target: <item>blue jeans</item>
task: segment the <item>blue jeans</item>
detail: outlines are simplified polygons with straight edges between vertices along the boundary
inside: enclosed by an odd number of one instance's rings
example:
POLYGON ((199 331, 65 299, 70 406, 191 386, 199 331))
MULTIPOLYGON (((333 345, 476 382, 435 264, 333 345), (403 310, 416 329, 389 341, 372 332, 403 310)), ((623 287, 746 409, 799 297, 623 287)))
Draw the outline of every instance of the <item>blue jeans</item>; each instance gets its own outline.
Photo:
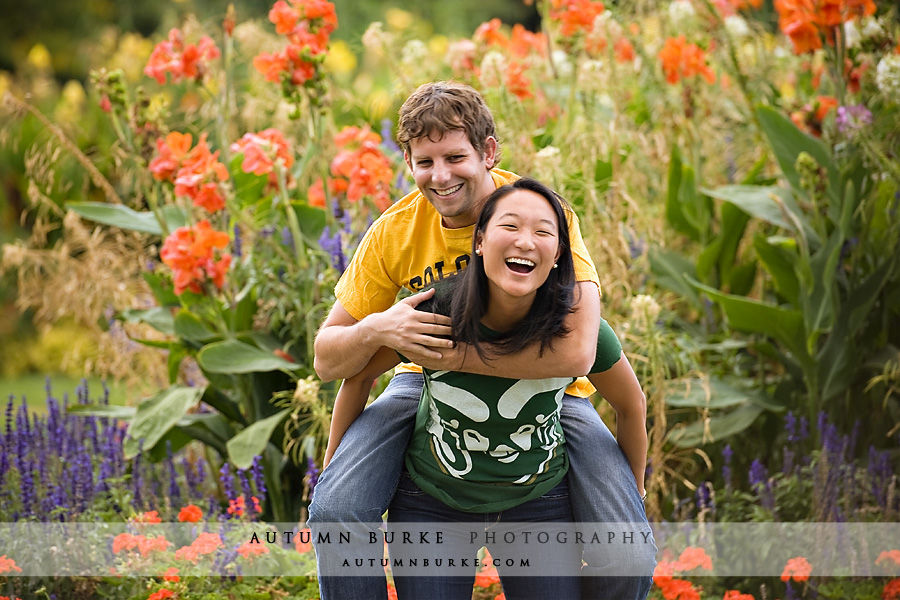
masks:
MULTIPOLYGON (((395 376, 380 397, 364 410, 346 432, 330 464, 320 476, 309 510, 309 525, 316 539, 318 530, 340 527, 358 534, 377 530, 398 486, 423 384, 421 374, 403 373, 395 376)), ((650 530, 633 475, 623 452, 589 400, 568 396, 564 398, 561 417, 570 463, 568 478, 571 505, 576 521, 587 523, 619 523, 645 533, 650 530)), ((582 598, 604 600, 643 600, 648 595, 652 582, 656 548, 650 535, 649 542, 615 547, 603 544, 585 544, 583 556, 582 598)), ((349 561, 350 546, 338 544, 315 544, 322 600, 386 600, 386 581, 381 563, 383 549, 374 544, 370 551, 376 567, 356 569, 353 576, 331 576, 336 571, 327 567, 349 561)), ((634 536, 639 542, 642 536, 635 532, 634 536)))
POLYGON ((479 535, 473 544, 471 525, 483 525, 483 532, 491 532, 491 526, 503 523, 572 523, 573 519, 567 478, 543 496, 500 512, 488 513, 468 513, 453 509, 423 491, 404 472, 389 510, 389 531, 396 530, 389 546, 398 599, 471 600, 476 571, 475 563, 459 564, 465 560, 474 561, 484 539, 498 570, 505 597, 509 600, 544 600, 550 598, 576 599, 580 597, 581 545, 577 544, 534 543, 513 548, 503 542, 502 534, 498 532, 492 542, 479 535), (409 529, 410 523, 428 523, 426 530, 441 530, 441 543, 414 544, 401 543, 399 532, 409 529), (418 569, 425 557, 443 561, 444 573, 432 575, 415 574, 408 561, 413 560, 418 569), (542 568, 543 577, 527 577, 531 568, 542 568))

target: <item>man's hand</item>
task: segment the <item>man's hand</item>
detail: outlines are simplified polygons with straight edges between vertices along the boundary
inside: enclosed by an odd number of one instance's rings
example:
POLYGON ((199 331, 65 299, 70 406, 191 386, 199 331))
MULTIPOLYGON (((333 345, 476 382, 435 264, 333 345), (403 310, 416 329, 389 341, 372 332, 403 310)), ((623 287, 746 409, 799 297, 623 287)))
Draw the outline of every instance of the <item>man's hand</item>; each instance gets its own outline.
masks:
POLYGON ((449 348, 438 348, 430 347, 428 354, 413 352, 403 353, 406 358, 411 362, 424 368, 434 371, 459 371, 462 367, 466 351, 468 344, 457 344, 457 346, 449 348), (434 357, 435 351, 439 356, 434 357))
POLYGON ((371 315, 361 322, 371 331, 371 338, 381 346, 389 347, 412 360, 412 354, 419 358, 437 360, 442 358, 442 350, 452 348, 452 341, 438 336, 449 337, 451 332, 451 319, 447 316, 416 310, 416 306, 434 296, 434 288, 427 291, 405 298, 384 312, 371 315))

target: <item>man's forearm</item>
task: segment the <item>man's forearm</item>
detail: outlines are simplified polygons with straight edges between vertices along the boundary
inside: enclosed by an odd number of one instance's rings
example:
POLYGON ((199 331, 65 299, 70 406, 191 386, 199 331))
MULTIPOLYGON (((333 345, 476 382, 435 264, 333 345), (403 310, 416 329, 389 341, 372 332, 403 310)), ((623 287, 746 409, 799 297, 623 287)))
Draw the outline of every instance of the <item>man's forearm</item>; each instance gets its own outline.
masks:
POLYGON ((321 329, 315 339, 315 348, 314 367, 320 378, 324 381, 331 381, 337 379, 346 379, 354 376, 364 368, 381 345, 373 337, 369 331, 365 320, 349 325, 330 325, 321 329))

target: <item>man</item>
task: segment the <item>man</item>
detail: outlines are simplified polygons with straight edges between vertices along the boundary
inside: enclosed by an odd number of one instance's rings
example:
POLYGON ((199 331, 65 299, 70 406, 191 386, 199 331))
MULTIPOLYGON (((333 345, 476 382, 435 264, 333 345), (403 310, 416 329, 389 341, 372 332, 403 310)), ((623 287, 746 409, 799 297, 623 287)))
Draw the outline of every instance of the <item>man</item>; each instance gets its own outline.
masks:
MULTIPOLYGON (((467 266, 473 229, 484 200, 494 189, 519 177, 496 167, 500 152, 492 116, 481 95, 466 85, 443 82, 423 85, 410 96, 400 110, 398 138, 418 189, 392 206, 370 228, 336 288, 336 302, 315 340, 315 370, 324 381, 356 375, 382 347, 392 348, 421 366, 522 379, 583 376, 594 361, 600 316, 599 281, 578 229, 577 220, 572 214, 572 244, 578 281, 575 310, 566 321, 570 334, 542 354, 536 345, 511 356, 486 361, 443 338, 449 334, 449 318, 415 310, 416 305, 431 295, 422 294, 394 303, 401 287, 416 291, 467 266)), ((316 487, 309 519, 313 531, 328 524, 378 524, 398 484, 423 384, 420 368, 400 366, 384 393, 351 424, 316 487)), ((562 422, 570 460, 570 487, 574 514, 580 522, 646 523, 640 494, 626 459, 587 398, 594 390, 583 378, 571 386, 563 402, 562 422)), ((608 553, 584 553, 592 576, 584 581, 584 598, 624 599, 647 597, 656 548, 651 542, 617 553, 618 565, 608 553), (646 577, 602 577, 611 573, 633 574, 637 567, 646 577)), ((337 544, 318 544, 317 549, 322 600, 387 597, 380 562, 364 576, 331 577, 335 564, 344 563, 346 549, 337 544)))

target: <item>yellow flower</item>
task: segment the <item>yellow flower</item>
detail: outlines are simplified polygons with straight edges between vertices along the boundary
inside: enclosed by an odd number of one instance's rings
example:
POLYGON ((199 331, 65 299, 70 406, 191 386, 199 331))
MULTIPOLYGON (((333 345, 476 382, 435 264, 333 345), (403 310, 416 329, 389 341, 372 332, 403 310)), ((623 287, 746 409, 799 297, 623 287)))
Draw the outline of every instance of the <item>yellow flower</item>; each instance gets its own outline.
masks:
POLYGON ((336 40, 331 43, 329 51, 325 60, 325 66, 328 71, 337 74, 344 74, 353 72, 357 66, 357 61, 356 57, 350 49, 347 43, 342 40, 336 40))
POLYGON ((385 18, 389 26, 394 29, 401 30, 407 29, 413 24, 414 18, 411 12, 396 8, 391 8, 386 11, 385 18))
POLYGON ((383 88, 375 88, 368 97, 366 105, 369 119, 373 121, 379 121, 387 115, 388 110, 391 106, 391 98, 389 93, 383 88))
POLYGON ((51 67, 51 55, 47 48, 41 42, 33 46, 29 52, 27 58, 27 63, 39 70, 49 70, 51 67))
POLYGON ((444 35, 439 34, 431 37, 428 41, 428 48, 431 53, 437 55, 442 56, 447 53, 449 46, 449 39, 444 35))

